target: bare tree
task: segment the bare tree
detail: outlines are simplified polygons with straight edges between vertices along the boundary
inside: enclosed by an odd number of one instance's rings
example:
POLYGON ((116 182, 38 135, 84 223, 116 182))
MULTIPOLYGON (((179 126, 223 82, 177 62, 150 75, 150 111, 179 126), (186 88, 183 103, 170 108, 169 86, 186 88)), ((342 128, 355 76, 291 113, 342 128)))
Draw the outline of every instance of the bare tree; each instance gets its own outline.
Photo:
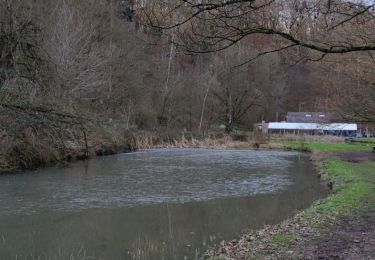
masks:
POLYGON ((261 97, 263 96, 259 86, 255 85, 254 78, 250 68, 244 67, 236 71, 232 71, 231 68, 241 52, 231 52, 225 51, 221 57, 217 57, 215 62, 219 84, 213 88, 212 92, 220 104, 219 111, 222 111, 222 117, 225 121, 225 132, 229 134, 232 132, 236 124, 240 123, 249 111, 254 110, 254 108, 261 105, 261 97))
POLYGON ((290 48, 303 47, 314 51, 322 57, 328 54, 375 50, 374 37, 372 31, 375 22, 374 13, 374 4, 370 2, 360 3, 327 0, 323 1, 287 1, 265 0, 232 0, 224 1, 176 0, 172 6, 163 2, 155 1, 147 6, 139 8, 144 20, 152 26, 164 29, 178 29, 179 41, 177 42, 182 49, 189 53, 202 53, 222 50, 234 45, 246 38, 262 34, 267 35, 279 42, 278 48, 264 51, 260 55, 290 48), (173 12, 177 12, 181 15, 178 21, 171 21, 170 17, 173 12), (361 29, 353 36, 347 27, 361 29))
POLYGON ((6 81, 10 81, 18 79, 22 79, 31 83, 39 80, 37 66, 43 67, 43 56, 41 48, 37 45, 40 38, 39 29, 34 22, 25 15, 27 13, 27 9, 21 1, 0 0, 0 11, 1 15, 0 22, 0 86, 6 81))
POLYGON ((374 74, 375 66, 375 61, 373 55, 370 53, 363 53, 360 55, 348 55, 347 57, 339 59, 331 57, 319 65, 320 72, 325 73, 330 72, 331 75, 338 75, 330 80, 336 81, 332 84, 332 88, 335 94, 330 101, 333 107, 343 120, 354 121, 375 125, 375 117, 374 113, 375 109, 375 78, 374 74), (342 82, 338 86, 336 82, 342 82))
MULTIPOLYGON (((281 52, 286 52, 288 56, 296 54, 292 60, 296 64, 306 61, 320 61, 333 54, 345 54, 356 53, 360 55, 365 52, 372 53, 375 49, 375 5, 374 1, 358 2, 336 1, 329 0, 319 1, 289 1, 267 0, 232 0, 224 1, 177 0, 166 3, 158 1, 149 2, 148 6, 139 7, 138 11, 144 22, 167 33, 173 28, 177 36, 175 44, 182 51, 189 54, 195 54, 221 51, 240 44, 249 40, 255 40, 260 37, 267 37, 272 44, 267 44, 260 48, 254 48, 254 45, 247 47, 257 51, 247 55, 243 55, 235 67, 254 62, 263 55, 281 52), (176 12, 180 14, 178 22, 169 18, 176 12)), ((372 113, 371 104, 364 106, 354 106, 362 110, 351 113, 358 115, 358 120, 368 120, 372 113)), ((346 93, 348 100, 357 97, 352 104, 358 104, 362 101, 359 93, 355 94, 342 90, 341 94, 346 93)), ((368 86, 372 84, 365 84, 367 89, 362 89, 360 93, 373 93, 374 89, 368 86)), ((319 104, 319 99, 308 103, 312 103, 319 104)), ((314 93, 314 99, 320 96, 314 93)))
POLYGON ((55 66, 58 77, 56 82, 59 89, 55 92, 59 98, 72 96, 82 98, 86 98, 95 99, 99 97, 100 91, 105 89, 105 86, 110 86, 106 93, 111 93, 112 66, 110 60, 113 56, 114 48, 105 43, 110 42, 111 34, 98 34, 106 32, 99 29, 106 24, 111 28, 111 15, 108 16, 104 15, 94 17, 99 9, 103 10, 103 6, 98 3, 91 3, 89 8, 88 3, 77 3, 76 1, 58 0, 44 21, 46 25, 44 29, 45 36, 44 48, 51 58, 51 61, 55 66))

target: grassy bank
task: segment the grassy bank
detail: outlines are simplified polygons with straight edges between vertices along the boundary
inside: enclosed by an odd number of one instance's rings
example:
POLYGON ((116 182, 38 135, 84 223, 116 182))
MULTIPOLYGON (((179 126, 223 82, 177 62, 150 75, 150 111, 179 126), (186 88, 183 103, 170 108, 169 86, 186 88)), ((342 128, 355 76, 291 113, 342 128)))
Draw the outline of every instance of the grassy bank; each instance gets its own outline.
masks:
MULTIPOLYGON (((332 187, 332 192, 326 199, 316 202, 309 208, 299 213, 293 217, 277 225, 267 226, 260 230, 246 233, 237 240, 227 242, 224 246, 211 250, 206 257, 212 259, 300 259, 309 257, 313 248, 323 241, 329 240, 333 229, 346 225, 344 220, 348 216, 360 219, 368 215, 374 216, 375 210, 375 161, 367 160, 360 163, 354 163, 347 161, 343 155, 357 152, 370 154, 370 144, 355 144, 310 142, 284 141, 280 143, 267 144, 268 148, 273 148, 311 152, 311 156, 323 181, 332 187)), ((103 130, 90 129, 87 133, 89 156, 110 154, 124 151, 134 146, 140 148, 169 147, 186 147, 209 148, 251 148, 254 144, 251 140, 243 141, 235 141, 229 136, 216 136, 198 139, 183 135, 176 138, 172 135, 164 135, 147 132, 132 134, 109 129, 103 130)), ((77 160, 85 151, 85 142, 79 140, 65 144, 72 149, 67 149, 62 159, 66 158, 66 154, 72 154, 77 160)))
POLYGON ((329 152, 341 152, 362 151, 369 151, 370 149, 370 145, 365 143, 357 144, 334 143, 311 142, 303 142, 285 141, 287 142, 283 142, 284 148, 290 150, 297 150, 301 151, 318 153, 329 152))
MULTIPOLYGON (((368 161, 360 163, 351 163, 340 158, 339 154, 357 151, 369 150, 368 146, 344 144, 332 144, 308 143, 304 145, 305 151, 311 151, 316 166, 324 181, 332 184, 332 192, 327 198, 315 203, 309 208, 289 219, 277 225, 267 226, 263 229, 245 234, 238 240, 234 240, 227 243, 222 247, 209 252, 206 258, 213 259, 309 259, 318 258, 315 250, 328 242, 335 244, 335 230, 347 229, 350 235, 350 229, 355 229, 360 225, 369 225, 365 223, 356 224, 351 227, 344 219, 362 219, 368 216, 374 216, 375 210, 375 161, 368 161)), ((300 143, 284 143, 285 148, 292 149, 300 149, 300 143)), ((330 248, 326 248, 324 252, 329 252, 330 248)), ((352 239, 357 243, 358 239, 352 239)), ((338 240, 339 244, 344 242, 338 240)))
POLYGON ((354 138, 356 139, 351 139, 350 142, 355 143, 362 143, 375 144, 375 138, 354 138))

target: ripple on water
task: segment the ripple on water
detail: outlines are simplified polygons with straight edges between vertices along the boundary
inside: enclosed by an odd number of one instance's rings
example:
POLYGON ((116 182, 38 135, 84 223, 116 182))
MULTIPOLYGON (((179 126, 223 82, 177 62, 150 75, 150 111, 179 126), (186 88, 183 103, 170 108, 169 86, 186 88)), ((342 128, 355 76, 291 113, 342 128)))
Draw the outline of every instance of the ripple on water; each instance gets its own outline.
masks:
POLYGON ((102 208, 121 207, 162 203, 181 203, 231 197, 243 197, 276 192, 283 190, 293 183, 289 170, 293 163, 291 159, 296 157, 297 153, 291 152, 236 150, 180 149, 157 149, 147 151, 93 159, 88 162, 77 162, 66 168, 50 168, 38 170, 32 174, 27 174, 11 176, 3 176, 0 185, 0 214, 14 213, 25 214, 31 214, 47 209, 68 211, 92 208, 102 208))

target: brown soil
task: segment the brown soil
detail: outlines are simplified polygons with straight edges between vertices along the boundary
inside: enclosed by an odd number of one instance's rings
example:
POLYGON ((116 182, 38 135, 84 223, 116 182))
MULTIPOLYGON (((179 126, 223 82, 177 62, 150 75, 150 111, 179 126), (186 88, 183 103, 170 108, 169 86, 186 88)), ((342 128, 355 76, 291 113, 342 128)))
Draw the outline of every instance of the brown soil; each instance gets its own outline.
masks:
POLYGON ((340 153, 339 155, 341 159, 345 161, 357 163, 362 162, 371 161, 375 161, 375 153, 370 152, 366 151, 352 151, 354 152, 350 152, 340 153))
POLYGON ((369 161, 375 161, 375 153, 368 151, 354 151, 350 152, 319 152, 313 153, 310 158, 314 161, 319 161, 333 157, 337 156, 341 159, 348 162, 357 163, 369 161))
MULTIPOLYGON (((303 253, 299 258, 308 259, 346 259, 350 260, 363 259, 375 259, 375 212, 370 213, 364 213, 355 215, 346 215, 337 220, 322 232, 322 237, 316 239, 316 243, 305 241, 296 245, 298 246, 303 253)), ((354 163, 358 163, 370 161, 375 161, 375 153, 364 151, 352 151, 354 152, 330 153, 317 153, 312 156, 312 160, 320 160, 334 156, 339 156, 342 160, 354 163)))
POLYGON ((305 254, 304 259, 346 259, 350 260, 361 259, 375 259, 375 215, 362 217, 348 216, 343 217, 339 223, 331 227, 326 235, 325 239, 320 240, 315 244, 307 245, 303 245, 305 254))

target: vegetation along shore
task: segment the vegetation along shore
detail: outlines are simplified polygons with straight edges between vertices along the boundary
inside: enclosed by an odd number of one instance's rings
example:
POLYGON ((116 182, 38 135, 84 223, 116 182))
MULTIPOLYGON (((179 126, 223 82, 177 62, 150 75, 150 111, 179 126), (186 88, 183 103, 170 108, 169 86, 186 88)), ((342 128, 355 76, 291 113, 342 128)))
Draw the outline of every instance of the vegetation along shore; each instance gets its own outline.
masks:
POLYGON ((208 250, 206 258, 214 259, 375 259, 375 1, 313 0, 72 0, 0 0, 0 259, 66 259, 60 254, 78 251, 83 259, 178 259, 195 259, 208 250), (320 178, 330 191, 328 197, 309 205, 325 195, 324 188, 312 173, 307 156, 285 151, 309 152, 320 178), (236 237, 244 228, 258 228, 265 223, 274 224, 310 206, 282 223, 245 233, 238 239, 219 243, 236 237), (147 149, 151 151, 110 157, 93 158, 147 149), (203 148, 199 149, 157 149, 153 148, 203 148))
POLYGON ((374 259, 375 253, 375 155, 369 151, 369 147, 364 145, 312 143, 287 142, 283 144, 286 149, 309 151, 312 159, 323 181, 330 185, 332 191, 328 197, 315 203, 309 208, 297 214, 293 217, 277 225, 267 226, 260 230, 245 233, 238 239, 226 242, 223 246, 211 250, 206 254, 206 259, 374 259))

